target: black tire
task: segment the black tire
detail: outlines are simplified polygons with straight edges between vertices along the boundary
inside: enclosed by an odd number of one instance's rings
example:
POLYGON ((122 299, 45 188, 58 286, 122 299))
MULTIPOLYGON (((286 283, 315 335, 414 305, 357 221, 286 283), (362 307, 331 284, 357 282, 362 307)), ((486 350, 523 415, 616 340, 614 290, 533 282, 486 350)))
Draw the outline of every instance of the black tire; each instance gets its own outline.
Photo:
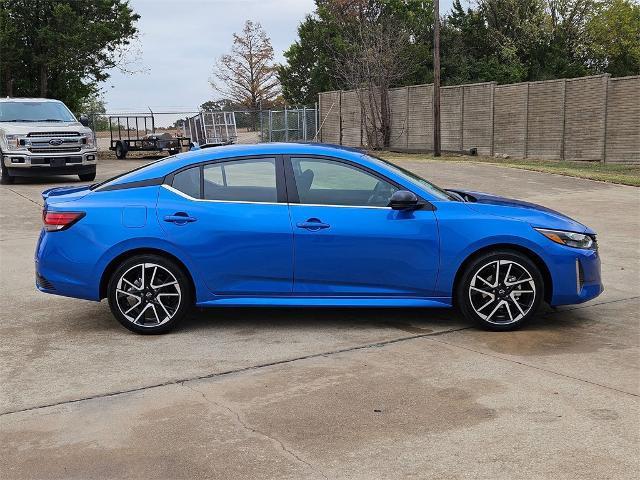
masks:
POLYGON ((93 171, 93 172, 82 174, 80 174, 78 175, 80 180, 83 181, 94 181, 96 177, 96 171, 93 171))
POLYGON ((170 156, 176 155, 176 154, 180 153, 180 150, 176 149, 170 149, 168 152, 170 156))
POLYGON ((544 281, 539 269, 529 257, 516 251, 501 249, 478 256, 471 261, 464 271, 457 286, 456 293, 457 304, 465 318, 487 329, 495 331, 504 331, 516 329, 532 318, 540 307, 544 294, 544 281))
POLYGON ((126 145, 122 142, 117 142, 115 148, 116 159, 125 159, 127 154, 127 150, 126 145))
POLYGON ((143 334, 158 334, 165 333, 176 327, 179 323, 189 312, 193 303, 193 295, 189 278, 182 268, 173 261, 161 256, 152 254, 136 255, 126 260, 119 265, 110 277, 107 292, 110 309, 118 321, 126 328, 136 333, 143 334), (176 284, 153 289, 153 285, 158 287, 174 280, 176 284), (142 265, 145 265, 145 280, 142 286, 142 265), (154 267, 159 267, 154 273, 154 267), (159 300, 161 295, 165 300, 159 300), (128 281, 122 280, 123 276, 128 281), (179 296, 175 297, 176 291, 179 296))
MULTIPOLYGON (((3 165, 5 164, 1 164, 0 167, 0 184, 5 184, 3 185, 12 184, 15 182, 15 177, 9 175, 8 169, 3 165)), ((0 163, 2 163, 2 158, 0 154, 0 163)))

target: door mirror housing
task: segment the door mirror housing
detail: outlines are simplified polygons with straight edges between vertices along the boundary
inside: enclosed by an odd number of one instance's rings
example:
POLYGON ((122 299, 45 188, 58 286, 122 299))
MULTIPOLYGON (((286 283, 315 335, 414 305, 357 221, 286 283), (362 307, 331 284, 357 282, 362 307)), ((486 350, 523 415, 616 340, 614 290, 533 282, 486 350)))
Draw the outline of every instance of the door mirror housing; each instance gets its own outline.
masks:
POLYGON ((79 119, 79 121, 83 126, 88 127, 89 125, 89 117, 86 115, 82 114, 79 119))
POLYGON ((390 207, 395 210, 410 210, 418 208, 419 204, 418 197, 412 192, 405 190, 398 190, 392 194, 389 204, 390 207))

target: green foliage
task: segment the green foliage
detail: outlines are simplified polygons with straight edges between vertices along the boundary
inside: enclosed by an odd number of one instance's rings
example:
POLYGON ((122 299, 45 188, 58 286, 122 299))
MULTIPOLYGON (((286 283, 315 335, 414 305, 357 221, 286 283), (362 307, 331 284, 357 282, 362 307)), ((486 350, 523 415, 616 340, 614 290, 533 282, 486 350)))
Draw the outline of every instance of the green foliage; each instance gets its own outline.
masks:
POLYGON ((97 92, 98 83, 108 79, 108 69, 121 65, 123 51, 137 34, 136 23, 139 17, 131 8, 126 0, 0 0, 0 96, 37 96, 57 98, 63 101, 73 110, 78 110, 84 100, 97 92))
MULTIPOLYGON (((454 0, 452 11, 441 18, 441 81, 446 85, 490 81, 505 83, 576 77, 599 73, 609 73, 615 76, 640 74, 640 6, 636 0, 478 0, 469 8, 464 8, 459 0, 454 0)), ((355 22, 344 21, 351 16, 377 14, 376 21, 403 25, 402 29, 410 32, 412 41, 408 48, 414 64, 394 86, 399 86, 432 82, 433 20, 432 1, 396 0, 316 0, 316 11, 302 22, 298 30, 299 39, 284 53, 288 64, 280 66, 278 72, 286 101, 295 104, 314 104, 319 92, 346 88, 335 60, 349 50, 355 22)))
POLYGON ((640 3, 635 3, 631 0, 611 0, 600 3, 598 14, 593 16, 587 24, 586 29, 590 42, 591 56, 594 68, 600 71, 610 73, 614 76, 622 76, 636 74, 640 74, 640 3))

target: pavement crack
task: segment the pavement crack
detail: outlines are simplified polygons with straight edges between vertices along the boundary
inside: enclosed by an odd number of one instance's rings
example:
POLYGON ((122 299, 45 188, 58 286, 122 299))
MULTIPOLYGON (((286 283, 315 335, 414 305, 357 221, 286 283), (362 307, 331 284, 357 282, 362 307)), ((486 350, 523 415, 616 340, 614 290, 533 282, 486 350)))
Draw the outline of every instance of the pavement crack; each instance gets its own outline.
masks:
POLYGON ((316 467, 302 458, 297 454, 286 446, 281 440, 258 429, 253 427, 244 420, 239 412, 236 411, 227 405, 211 399, 202 391, 195 388, 185 382, 181 382, 180 385, 189 389, 202 396, 204 400, 210 404, 227 411, 233 416, 237 424, 246 431, 264 438, 278 445, 283 452, 299 463, 303 464, 313 471, 321 475, 325 479, 329 480, 326 475, 316 467))
POLYGON ((241 373, 258 370, 265 368, 297 362, 298 361, 322 357, 326 357, 343 353, 382 347, 393 344, 430 336, 438 336, 454 332, 468 329, 473 327, 468 326, 457 328, 436 332, 407 336, 334 350, 306 355, 238 368, 225 371, 212 373, 186 378, 175 379, 144 386, 97 394, 83 397, 27 407, 8 411, 0 412, 0 417, 7 415, 16 414, 46 408, 72 404, 97 399, 113 397, 133 393, 140 392, 145 390, 180 384, 190 381, 209 379, 228 376, 241 373))
POLYGON ((21 193, 10 188, 8 188, 6 189, 13 193, 34 204, 40 208, 44 207, 43 206, 43 204, 39 203, 28 197, 22 194, 21 193))
POLYGON ((640 395, 638 394, 613 387, 588 380, 559 372, 518 360, 508 358, 498 355, 464 346, 454 343, 439 339, 431 338, 425 338, 425 340, 450 346, 492 358, 515 364, 554 375, 570 379, 583 383, 635 397, 640 397, 640 395))

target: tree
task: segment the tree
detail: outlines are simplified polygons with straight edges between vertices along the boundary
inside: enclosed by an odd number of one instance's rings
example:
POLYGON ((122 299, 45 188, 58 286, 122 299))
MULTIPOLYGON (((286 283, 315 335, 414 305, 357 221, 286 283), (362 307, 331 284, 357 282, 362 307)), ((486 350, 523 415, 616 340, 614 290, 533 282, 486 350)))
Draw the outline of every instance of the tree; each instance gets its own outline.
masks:
POLYGON ((97 92, 98 84, 108 78, 108 69, 124 66, 124 54, 137 34, 136 22, 140 18, 131 8, 126 0, 0 0, 0 95, 53 97, 62 100, 73 110, 77 110, 85 98, 97 92))
POLYGON ((108 120, 106 116, 106 107, 103 99, 99 94, 94 93, 84 99, 80 107, 79 112, 80 113, 88 115, 90 119, 92 128, 97 131, 101 131, 108 130, 108 120))
POLYGON ((600 3, 597 13, 586 23, 586 33, 590 41, 589 51, 591 64, 596 70, 609 73, 615 76, 635 75, 640 74, 640 4, 627 0, 611 0, 600 3))
POLYGON ((315 15, 307 15, 298 28, 299 39, 292 44, 284 54, 288 64, 278 66, 277 72, 282 88, 283 95, 287 102, 293 105, 312 105, 317 101, 319 92, 334 90, 341 88, 340 80, 332 73, 338 71, 333 52, 341 51, 343 44, 338 26, 332 20, 326 9, 320 4, 315 15))
POLYGON ((226 98, 239 105, 252 109, 267 108, 275 102, 280 92, 280 87, 273 62, 273 49, 269 38, 259 23, 247 19, 241 34, 233 34, 233 45, 230 54, 223 55, 216 64, 214 73, 215 79, 211 81, 212 87, 226 98))

